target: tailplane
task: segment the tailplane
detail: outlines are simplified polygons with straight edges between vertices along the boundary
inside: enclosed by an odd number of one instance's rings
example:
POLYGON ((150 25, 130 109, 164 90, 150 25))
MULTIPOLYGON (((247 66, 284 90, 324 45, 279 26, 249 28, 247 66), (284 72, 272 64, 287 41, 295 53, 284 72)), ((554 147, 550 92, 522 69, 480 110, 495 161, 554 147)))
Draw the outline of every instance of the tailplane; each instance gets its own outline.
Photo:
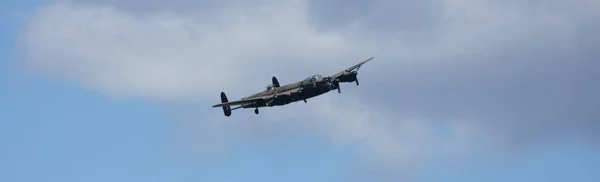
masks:
MULTIPOLYGON (((231 109, 229 105, 226 105, 222 106, 223 111, 225 116, 229 117, 231 114, 231 109)), ((228 100, 226 94, 223 92, 221 92, 221 99, 222 103, 224 103, 228 102, 228 100)))

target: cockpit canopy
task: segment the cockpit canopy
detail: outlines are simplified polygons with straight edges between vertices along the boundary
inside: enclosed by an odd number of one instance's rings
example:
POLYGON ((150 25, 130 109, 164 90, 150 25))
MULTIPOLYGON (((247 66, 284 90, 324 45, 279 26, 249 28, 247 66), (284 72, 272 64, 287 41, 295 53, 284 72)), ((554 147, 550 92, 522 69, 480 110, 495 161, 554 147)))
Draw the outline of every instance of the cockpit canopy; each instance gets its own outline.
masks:
POLYGON ((309 82, 313 82, 319 79, 324 78, 320 75, 314 75, 312 76, 311 76, 305 79, 305 81, 309 82))

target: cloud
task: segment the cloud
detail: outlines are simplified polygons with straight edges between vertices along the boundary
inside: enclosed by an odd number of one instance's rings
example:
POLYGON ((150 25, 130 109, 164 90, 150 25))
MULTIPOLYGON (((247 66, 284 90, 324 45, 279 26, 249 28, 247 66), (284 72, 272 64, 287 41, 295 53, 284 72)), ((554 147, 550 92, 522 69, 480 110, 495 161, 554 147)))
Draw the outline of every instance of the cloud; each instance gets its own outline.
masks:
MULTIPOLYGON (((271 70, 282 75, 286 72, 276 71, 276 67, 252 67, 256 65, 282 65, 287 63, 283 61, 291 57, 298 60, 313 59, 313 63, 318 63, 317 55, 326 57, 350 51, 351 42, 346 41, 336 34, 320 34, 304 24, 301 9, 294 9, 295 3, 283 5, 266 6, 256 10, 226 10, 205 15, 158 13, 154 15, 142 15, 130 14, 113 7, 60 3, 42 7, 36 16, 32 17, 22 37, 23 52, 26 57, 24 63, 27 68, 43 73, 78 82, 89 88, 118 96, 129 96, 142 97, 160 100, 187 100, 191 98, 210 98, 221 89, 232 90, 234 85, 243 85, 251 80, 238 79, 244 76, 271 70), (282 14, 275 17, 269 14, 282 14), (289 32, 295 36, 288 36, 289 32)), ((270 77, 263 76, 261 83, 270 83, 270 77)))
POLYGON ((380 1, 347 1, 340 8, 339 1, 330 0, 316 1, 259 1, 252 3, 245 1, 90 1, 53 2, 43 6, 30 17, 18 43, 24 58, 22 62, 25 69, 35 73, 69 81, 114 97, 134 97, 178 104, 199 101, 203 107, 218 101, 218 93, 225 90, 231 99, 262 90, 257 84, 268 85, 271 75, 286 83, 317 73, 332 74, 370 56, 377 57, 362 69, 359 78, 364 86, 357 90, 347 84, 342 86, 343 95, 329 94, 310 101, 311 107, 295 104, 280 108, 263 109, 267 114, 245 118, 235 116, 251 113, 235 112, 232 123, 224 122, 220 112, 205 111, 199 114, 191 111, 172 109, 184 132, 203 148, 223 149, 226 143, 241 140, 257 141, 283 139, 287 136, 316 135, 329 139, 340 145, 359 142, 364 148, 364 166, 356 169, 368 175, 408 175, 434 159, 458 160, 471 154, 494 154, 517 153, 533 146, 574 138, 599 143, 600 116, 594 111, 600 104, 598 80, 600 39, 594 34, 600 30, 600 5, 592 1, 510 1, 496 2, 476 0, 380 1), (378 171, 369 172, 374 165, 378 171))

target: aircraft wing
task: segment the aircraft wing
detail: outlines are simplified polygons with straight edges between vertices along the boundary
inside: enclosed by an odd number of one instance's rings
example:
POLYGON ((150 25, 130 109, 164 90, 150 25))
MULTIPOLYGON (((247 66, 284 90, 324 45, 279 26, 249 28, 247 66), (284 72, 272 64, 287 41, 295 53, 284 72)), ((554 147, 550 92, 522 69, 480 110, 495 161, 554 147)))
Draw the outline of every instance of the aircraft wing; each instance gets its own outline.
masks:
POLYGON ((282 97, 291 96, 296 94, 301 93, 302 88, 297 88, 282 92, 281 92, 266 96, 252 98, 235 101, 227 102, 219 104, 213 105, 212 107, 230 106, 237 105, 242 105, 254 103, 258 101, 267 101, 275 98, 276 97, 282 97))
POLYGON ((295 88, 284 92, 280 92, 271 96, 271 97, 278 96, 288 96, 296 94, 301 93, 302 89, 302 87, 298 87, 300 88, 295 88))
POLYGON ((235 101, 227 102, 219 104, 213 105, 212 107, 230 106, 235 105, 240 105, 252 103, 256 102, 263 99, 262 97, 258 97, 256 98, 248 99, 235 101))
POLYGON ((345 74, 346 73, 348 73, 356 70, 357 72, 359 68, 364 64, 372 60, 373 59, 375 58, 373 57, 370 58, 365 60, 344 70, 330 77, 336 78, 341 76, 345 74))

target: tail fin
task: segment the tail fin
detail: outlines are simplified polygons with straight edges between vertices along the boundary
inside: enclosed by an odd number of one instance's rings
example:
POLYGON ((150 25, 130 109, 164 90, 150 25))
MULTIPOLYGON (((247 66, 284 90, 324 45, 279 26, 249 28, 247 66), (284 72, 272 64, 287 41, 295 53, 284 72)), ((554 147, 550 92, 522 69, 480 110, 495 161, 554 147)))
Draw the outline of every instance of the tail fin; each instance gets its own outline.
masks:
POLYGON ((274 75, 272 78, 272 83, 274 86, 275 87, 280 87, 280 85, 276 77, 274 75))
MULTIPOLYGON (((225 116, 229 117, 231 114, 231 109, 229 105, 224 105, 226 106, 222 106, 223 110, 225 116)), ((224 103, 228 102, 228 100, 226 94, 223 92, 221 92, 221 99, 222 103, 224 103)))

